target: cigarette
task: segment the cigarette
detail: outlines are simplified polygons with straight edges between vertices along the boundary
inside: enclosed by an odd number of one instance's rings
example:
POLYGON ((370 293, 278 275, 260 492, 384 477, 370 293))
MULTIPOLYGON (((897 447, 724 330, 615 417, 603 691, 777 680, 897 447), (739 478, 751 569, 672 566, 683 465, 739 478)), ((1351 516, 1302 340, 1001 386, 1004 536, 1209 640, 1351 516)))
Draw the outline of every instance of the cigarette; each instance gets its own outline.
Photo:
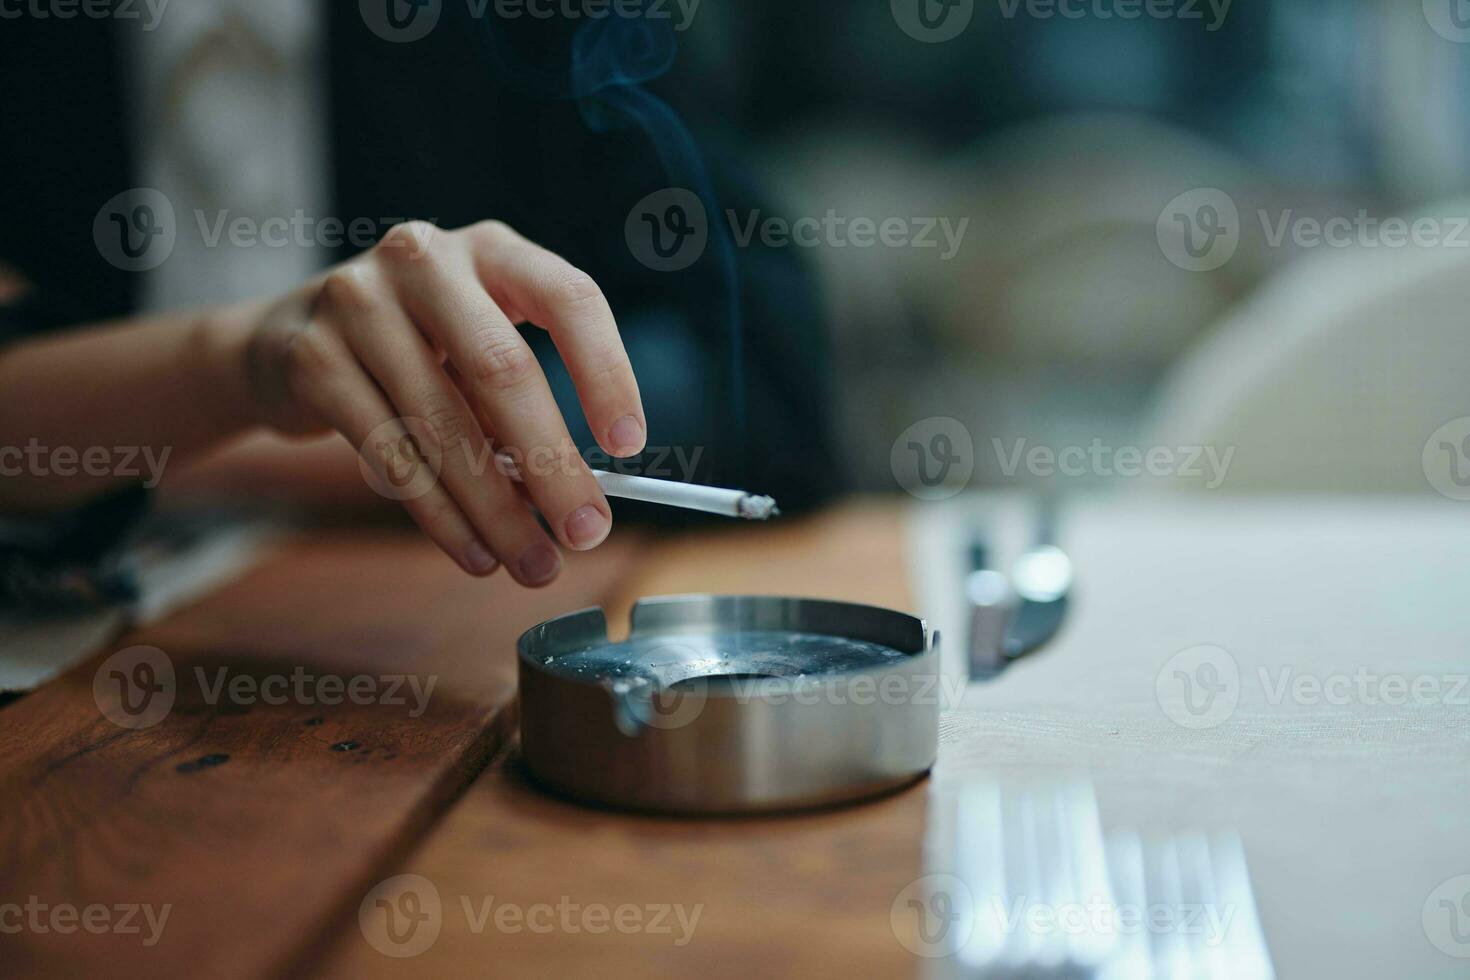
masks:
MULTIPOLYGON (((704 486, 623 474, 593 469, 593 474, 607 496, 750 520, 766 520, 780 513, 773 497, 752 494, 745 491, 704 486)), ((498 453, 495 460, 500 471, 517 483, 524 482, 517 463, 510 455, 498 453)))

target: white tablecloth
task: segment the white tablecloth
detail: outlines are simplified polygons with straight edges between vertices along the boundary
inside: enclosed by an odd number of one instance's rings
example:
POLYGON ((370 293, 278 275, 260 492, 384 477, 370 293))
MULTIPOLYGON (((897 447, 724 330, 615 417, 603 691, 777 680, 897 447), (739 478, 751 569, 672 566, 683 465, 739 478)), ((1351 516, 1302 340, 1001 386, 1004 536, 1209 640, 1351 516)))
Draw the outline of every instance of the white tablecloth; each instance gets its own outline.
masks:
MULTIPOLYGON (((1084 776, 1095 784, 1105 827, 1164 832, 1235 829, 1243 839, 1277 976, 1375 980, 1470 976, 1470 901, 1452 933, 1444 884, 1470 870, 1470 505, 1427 499, 1263 499, 1202 495, 1081 500, 1065 504, 1058 538, 1076 565, 1078 581, 1067 624, 1052 646, 988 684, 970 686, 959 709, 946 714, 934 792, 984 777, 1084 776), (1219 696, 1206 712, 1190 714, 1177 670, 1213 681, 1219 696), (1214 674, 1197 674, 1202 656, 1214 664, 1214 674), (1220 648, 1172 659, 1198 646, 1220 648)), ((1024 544, 1030 512, 1013 498, 986 497, 917 505, 913 525, 913 565, 925 614, 947 634, 947 663, 958 665, 965 632, 959 590, 970 526, 983 521, 1003 552, 1024 544)))

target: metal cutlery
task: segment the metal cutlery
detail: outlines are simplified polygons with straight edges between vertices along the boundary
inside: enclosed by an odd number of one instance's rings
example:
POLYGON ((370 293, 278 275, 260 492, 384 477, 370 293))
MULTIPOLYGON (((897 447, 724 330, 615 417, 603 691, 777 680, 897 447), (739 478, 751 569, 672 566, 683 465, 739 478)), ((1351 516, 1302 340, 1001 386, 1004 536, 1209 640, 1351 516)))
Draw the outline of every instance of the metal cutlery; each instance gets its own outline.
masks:
POLYGON ((944 907, 965 914, 947 956, 930 961, 932 980, 968 977, 1007 980, 1274 980, 1274 971, 1256 907, 1243 847, 1237 834, 1190 832, 1148 838, 1128 830, 1105 835, 1091 782, 1079 779, 1060 781, 975 781, 960 788, 934 812, 928 857, 951 901, 944 907))
POLYGON ((969 649, 971 678, 980 679, 993 677, 1015 660, 1041 649, 1055 637, 1065 619, 1075 574, 1070 558, 1056 543, 1057 503, 1052 496, 1041 499, 1033 545, 1015 560, 1008 576, 992 567, 992 559, 978 534, 971 544, 970 571, 965 583, 966 599, 972 613, 969 649))

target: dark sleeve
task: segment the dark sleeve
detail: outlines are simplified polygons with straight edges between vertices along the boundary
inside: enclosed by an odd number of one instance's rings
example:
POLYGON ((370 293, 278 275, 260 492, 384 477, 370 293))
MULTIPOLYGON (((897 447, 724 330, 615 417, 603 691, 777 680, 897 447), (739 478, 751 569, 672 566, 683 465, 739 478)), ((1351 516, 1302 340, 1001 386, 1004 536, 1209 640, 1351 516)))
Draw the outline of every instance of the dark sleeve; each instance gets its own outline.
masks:
MULTIPOLYGON (((727 211, 743 218, 780 214, 767 191, 741 163, 740 146, 714 131, 699 132, 699 150, 708 167, 715 198, 706 210, 710 239, 700 258, 687 268, 670 272, 648 269, 633 253, 624 234, 627 217, 637 202, 671 185, 647 134, 627 131, 591 135, 569 110, 556 106, 551 114, 559 125, 540 127, 543 140, 553 132, 576 149, 542 155, 554 170, 557 194, 540 213, 523 215, 532 235, 595 277, 612 303, 644 395, 652 453, 628 465, 631 472, 774 495, 786 514, 813 509, 844 490, 834 447, 828 326, 814 269, 801 249, 768 247, 757 238, 733 248, 733 271, 724 266, 716 235, 731 235, 727 211), (577 165, 593 155, 600 161, 595 169, 577 165), (737 292, 733 324, 728 289, 737 292), (693 473, 683 465, 699 454, 693 473)), ((679 515, 622 504, 619 512, 669 523, 679 515)), ((568 420, 581 417, 573 391, 558 391, 568 420)), ((532 344, 550 355, 549 340, 541 333, 532 344)), ((560 370, 547 357, 548 374, 560 370)))
MULTIPOLYGON (((0 513, 0 608, 17 607, 32 609, 76 608, 124 602, 136 597, 136 588, 121 559, 121 545, 146 511, 149 493, 142 487, 130 487, 68 512, 40 517, 0 513)), ((76 322, 79 312, 64 301, 32 292, 17 302, 0 306, 0 354, 12 342, 76 322)))

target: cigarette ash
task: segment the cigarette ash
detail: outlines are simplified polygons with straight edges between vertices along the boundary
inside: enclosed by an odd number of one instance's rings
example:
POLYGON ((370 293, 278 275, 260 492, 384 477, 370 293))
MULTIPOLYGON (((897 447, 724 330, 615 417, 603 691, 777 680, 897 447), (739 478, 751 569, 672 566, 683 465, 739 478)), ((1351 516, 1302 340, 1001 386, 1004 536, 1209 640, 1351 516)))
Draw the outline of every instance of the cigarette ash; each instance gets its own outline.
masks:
POLYGON ((781 514, 773 497, 749 494, 742 497, 738 503, 739 516, 744 519, 764 521, 781 514))

